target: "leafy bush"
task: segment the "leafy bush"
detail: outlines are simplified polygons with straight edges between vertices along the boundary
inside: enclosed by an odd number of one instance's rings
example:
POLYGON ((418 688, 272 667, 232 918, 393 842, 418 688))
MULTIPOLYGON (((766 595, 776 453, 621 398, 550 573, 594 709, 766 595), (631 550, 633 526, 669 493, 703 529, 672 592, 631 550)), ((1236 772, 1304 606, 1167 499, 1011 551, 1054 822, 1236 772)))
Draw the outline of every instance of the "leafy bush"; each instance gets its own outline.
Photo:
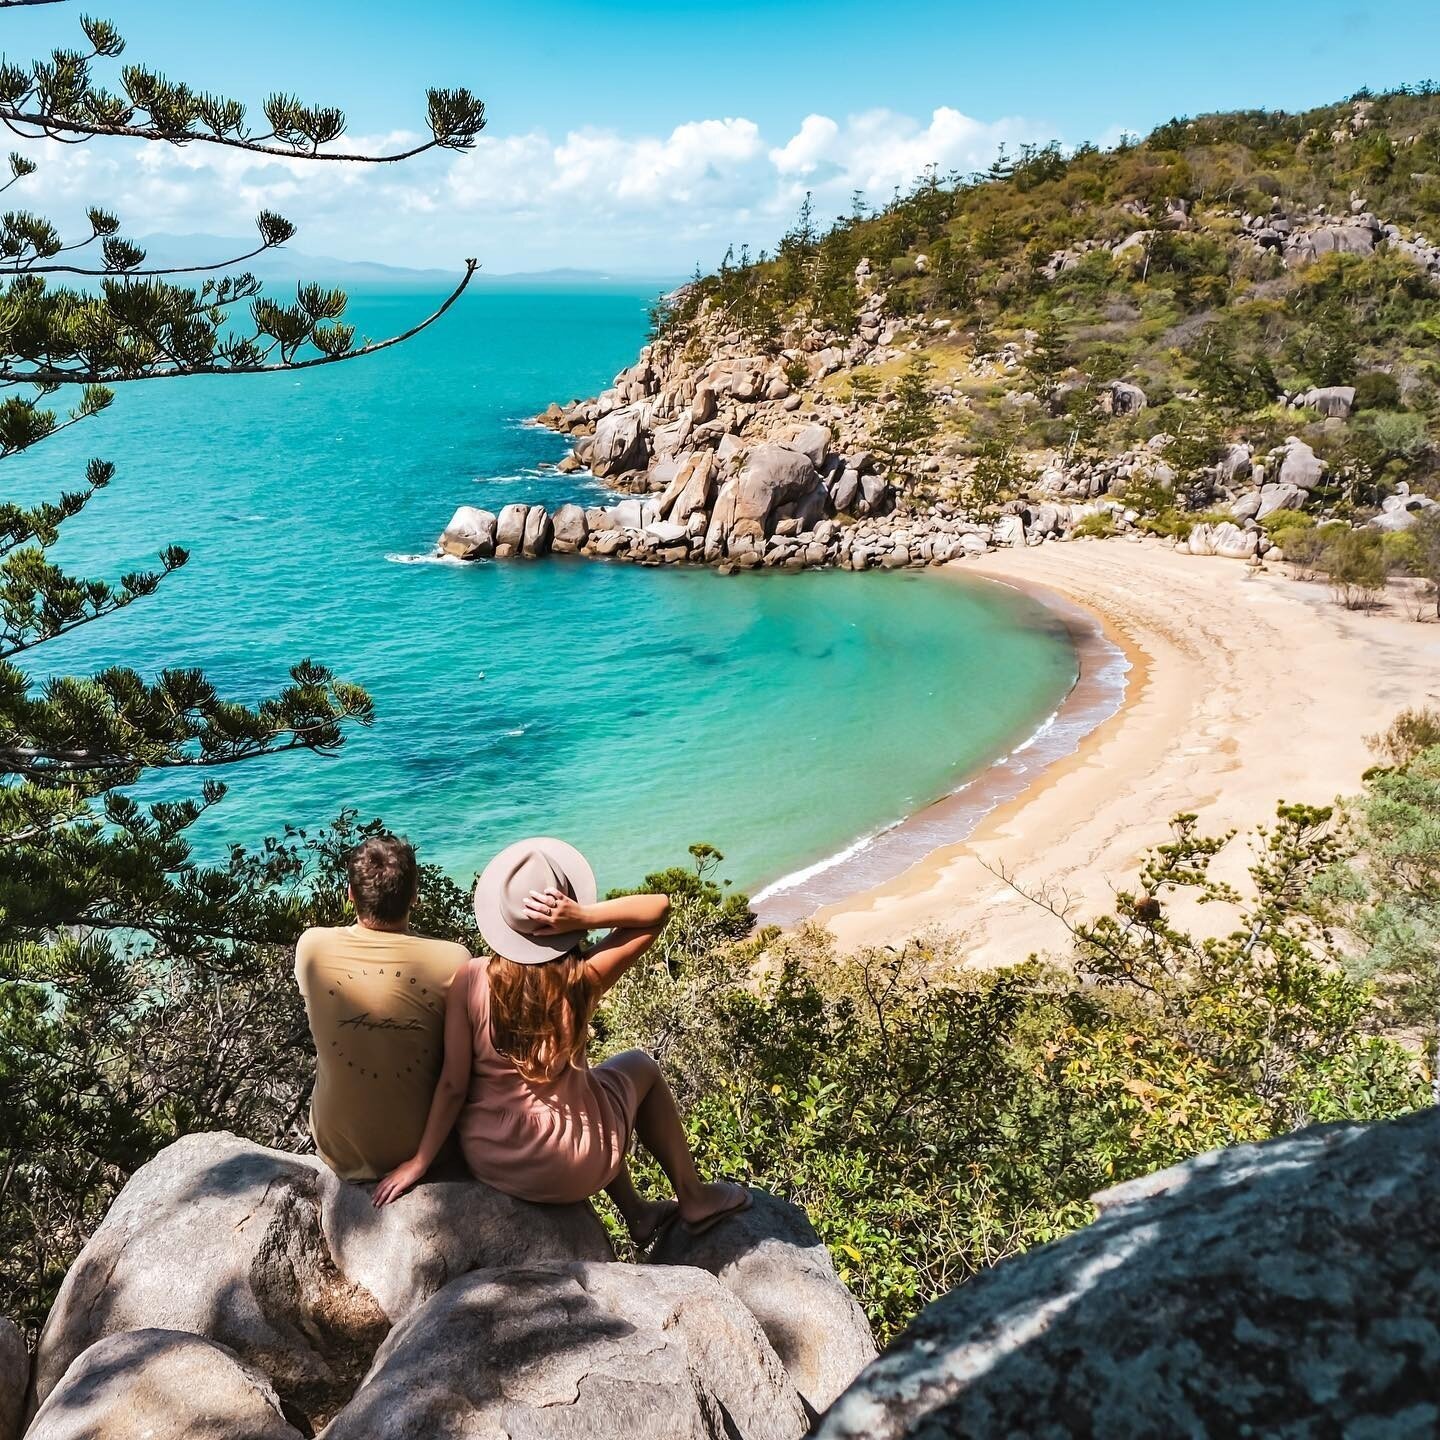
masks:
POLYGON ((1084 539, 1093 538, 1101 539, 1110 537, 1119 532, 1113 511, 1105 510, 1085 516, 1071 531, 1072 538, 1084 539))
POLYGON ((1379 371, 1368 371, 1355 378, 1355 392, 1354 407, 1358 410, 1391 410, 1399 408, 1401 401, 1399 385, 1392 374, 1379 371))
POLYGON ((1085 1223, 1094 1190, 1220 1145, 1266 1137, 1315 1119, 1378 1118, 1423 1103, 1423 1078, 1414 1060, 1397 1046, 1367 1033, 1373 1005, 1368 987, 1340 972, 1319 912, 1306 899, 1313 881, 1350 857, 1329 811, 1286 806, 1261 842, 1248 901, 1207 873, 1227 837, 1202 837, 1190 815, 1177 818, 1173 840, 1149 857, 1138 893, 1119 895, 1114 913, 1075 928, 1072 966, 1030 962, 988 973, 967 973, 959 945, 946 940, 840 956, 827 933, 813 928, 716 949, 688 948, 683 963, 650 965, 626 978, 600 1016, 604 1049, 644 1046, 658 1055, 679 1097, 702 1169, 737 1176, 803 1204, 884 1339, 907 1322, 920 1306, 984 1266, 1085 1223), (1166 901, 1185 889, 1234 916, 1228 937, 1203 942, 1170 924, 1166 901))

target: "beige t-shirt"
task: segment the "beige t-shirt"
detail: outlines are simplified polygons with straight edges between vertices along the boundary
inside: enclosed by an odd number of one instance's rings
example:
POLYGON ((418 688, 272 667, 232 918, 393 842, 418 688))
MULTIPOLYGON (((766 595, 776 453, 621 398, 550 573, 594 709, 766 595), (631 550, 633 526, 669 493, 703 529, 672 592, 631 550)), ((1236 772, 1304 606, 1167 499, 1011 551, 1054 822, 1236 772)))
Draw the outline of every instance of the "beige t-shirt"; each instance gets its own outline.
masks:
POLYGON ((422 1135, 442 1064, 445 999, 454 974, 470 957, 461 944, 421 936, 373 930, 355 926, 306 930, 297 943, 295 969, 317 1053, 317 1076, 311 1104, 311 1128, 318 1153, 341 1179, 373 1180, 414 1155, 422 1135))

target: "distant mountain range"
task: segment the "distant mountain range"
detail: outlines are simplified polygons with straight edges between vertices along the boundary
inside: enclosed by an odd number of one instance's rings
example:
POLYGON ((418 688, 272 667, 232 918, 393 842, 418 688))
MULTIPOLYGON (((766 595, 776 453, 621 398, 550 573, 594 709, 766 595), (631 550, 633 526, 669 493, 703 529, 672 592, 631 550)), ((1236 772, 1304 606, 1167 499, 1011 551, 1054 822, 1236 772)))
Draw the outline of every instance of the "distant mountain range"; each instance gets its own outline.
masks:
MULTIPOLYGON (((303 252, 286 247, 262 253, 234 268, 247 270, 267 282, 309 280, 324 283, 371 283, 420 288, 447 287, 457 283, 462 268, 414 268, 303 252)), ((179 235, 160 233, 135 238, 146 253, 145 269, 224 263, 253 249, 257 240, 204 234, 179 235)), ((490 273, 482 267, 475 280, 481 283, 573 284, 578 283, 630 283, 653 281, 657 286, 675 284, 675 277, 620 274, 577 268, 558 268, 533 272, 490 273)))

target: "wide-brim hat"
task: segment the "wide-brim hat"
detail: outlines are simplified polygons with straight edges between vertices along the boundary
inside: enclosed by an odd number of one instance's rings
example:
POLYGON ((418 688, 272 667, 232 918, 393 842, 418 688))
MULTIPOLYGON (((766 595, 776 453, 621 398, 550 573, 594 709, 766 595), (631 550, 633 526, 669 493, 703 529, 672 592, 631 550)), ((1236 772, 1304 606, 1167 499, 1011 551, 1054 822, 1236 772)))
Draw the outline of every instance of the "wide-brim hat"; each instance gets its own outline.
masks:
POLYGON ((496 954, 519 964, 537 964, 556 959, 583 942, 585 930, 551 935, 535 934, 541 925, 526 915, 524 905, 529 892, 555 889, 574 898, 580 905, 593 905, 598 895, 593 870, 580 852, 565 842, 547 836, 517 841, 495 856, 481 873, 474 890, 474 912, 481 935, 496 954))

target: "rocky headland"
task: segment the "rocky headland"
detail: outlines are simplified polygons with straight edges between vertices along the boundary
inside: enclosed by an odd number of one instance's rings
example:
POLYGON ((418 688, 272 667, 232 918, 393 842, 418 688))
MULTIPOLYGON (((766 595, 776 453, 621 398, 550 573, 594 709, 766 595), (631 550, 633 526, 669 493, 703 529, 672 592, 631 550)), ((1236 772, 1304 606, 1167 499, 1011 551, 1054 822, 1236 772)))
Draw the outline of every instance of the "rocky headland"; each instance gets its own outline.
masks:
MULTIPOLYGON (((994 549, 1153 531, 1155 509, 1175 507, 1183 521, 1165 526, 1168 541, 1184 552, 1257 562, 1283 559, 1276 516, 1289 511, 1301 524, 1336 522, 1390 534, 1406 530, 1435 500, 1400 479, 1368 509, 1337 501, 1335 464, 1322 453, 1357 413, 1356 384, 1302 384, 1274 395, 1265 427, 1235 421, 1197 462, 1166 428, 1137 439, 1134 423, 1151 401, 1135 379, 1100 379, 1083 363, 1050 366, 1043 384, 1035 383, 1053 339, 1030 328, 1003 342, 960 332, 961 317, 917 313, 864 255, 850 277, 854 323, 839 331, 817 319, 791 316, 773 343, 760 346, 715 297, 694 293, 683 337, 662 332, 596 397, 551 406, 536 419, 574 441, 560 473, 586 471, 618 493, 609 505, 508 505, 497 513, 462 505, 439 536, 438 552, 467 560, 573 554, 653 565, 687 563, 734 569, 896 569, 945 564, 994 549), (1017 448, 1004 483, 977 499, 974 415, 997 405, 1033 430, 1066 416, 1074 420, 1071 444, 1017 448), (937 419, 932 432, 901 454, 884 440, 886 420, 903 406, 898 376, 919 355, 936 371, 927 399, 937 419), (1088 410, 1095 422, 1123 421, 1112 444, 1076 446, 1088 410), (1295 433, 1264 438, 1288 412, 1295 433)), ((1094 258, 1121 269, 1145 264, 1158 236, 1223 234, 1237 265, 1259 256, 1291 273, 1333 256, 1394 256, 1430 284, 1440 277, 1440 247, 1374 215, 1357 194, 1345 210, 1288 206, 1277 198, 1265 214, 1174 200, 1125 208, 1138 227, 1116 241, 1088 240, 1048 256, 1038 273, 1053 284, 1094 258)), ((921 252, 908 259, 911 274, 926 275, 931 258, 921 252)))

